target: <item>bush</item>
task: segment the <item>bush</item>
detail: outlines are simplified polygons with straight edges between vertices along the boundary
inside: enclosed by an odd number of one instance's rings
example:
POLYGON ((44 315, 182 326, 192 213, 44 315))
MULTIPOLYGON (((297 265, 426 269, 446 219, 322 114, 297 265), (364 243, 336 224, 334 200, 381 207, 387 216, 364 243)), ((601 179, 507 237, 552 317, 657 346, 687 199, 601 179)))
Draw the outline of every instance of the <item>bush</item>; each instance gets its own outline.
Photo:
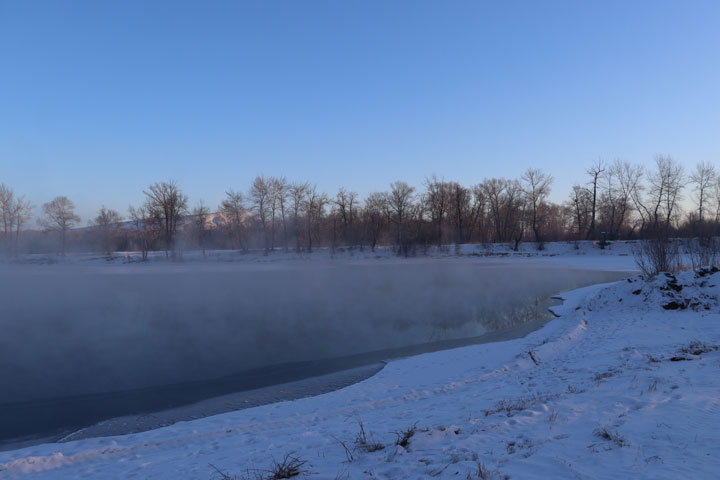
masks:
POLYGON ((693 270, 698 270, 704 267, 718 266, 718 255, 720 248, 720 243, 716 237, 708 236, 695 238, 689 239, 685 246, 685 250, 689 257, 693 270))
POLYGON ((633 255, 638 266, 641 271, 643 276, 647 279, 651 278, 662 272, 668 272, 673 273, 678 271, 681 265, 678 244, 676 240, 660 237, 640 241, 633 249, 633 255))

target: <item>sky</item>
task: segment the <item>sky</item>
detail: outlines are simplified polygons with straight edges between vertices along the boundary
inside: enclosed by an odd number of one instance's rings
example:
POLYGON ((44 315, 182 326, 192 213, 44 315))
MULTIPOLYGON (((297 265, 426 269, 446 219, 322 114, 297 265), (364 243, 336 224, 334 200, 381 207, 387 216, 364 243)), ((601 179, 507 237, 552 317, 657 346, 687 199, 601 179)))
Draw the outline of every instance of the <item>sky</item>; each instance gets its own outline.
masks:
POLYGON ((39 206, 60 194, 70 197, 83 221, 91 218, 102 204, 126 213, 129 204, 139 204, 149 183, 175 179, 194 203, 219 204, 226 189, 247 190, 255 176, 262 174, 310 181, 333 196, 340 186, 364 195, 399 179, 419 187, 432 173, 470 186, 490 177, 519 177, 528 167, 539 168, 555 176, 551 200, 564 201, 574 183, 585 181, 584 171, 594 160, 617 158, 650 166, 657 154, 671 155, 690 169, 699 161, 720 162, 720 1, 371 1, 134 1, 72 1, 0 0, 0 180, 39 206))

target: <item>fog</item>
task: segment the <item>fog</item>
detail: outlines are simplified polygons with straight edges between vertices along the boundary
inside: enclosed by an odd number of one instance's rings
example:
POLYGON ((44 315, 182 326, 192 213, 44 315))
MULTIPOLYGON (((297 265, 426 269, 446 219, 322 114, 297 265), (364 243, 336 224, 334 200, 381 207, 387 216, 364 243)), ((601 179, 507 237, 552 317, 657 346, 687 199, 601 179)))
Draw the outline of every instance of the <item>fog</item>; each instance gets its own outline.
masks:
POLYGON ((74 395, 117 391, 215 378, 278 363, 323 359, 444 339, 469 337, 536 317, 535 300, 582 285, 617 279, 620 274, 539 267, 516 267, 501 263, 443 262, 396 262, 372 264, 282 265, 178 265, 83 266, 61 265, 5 267, 0 274, 0 357, 0 404, 74 395))

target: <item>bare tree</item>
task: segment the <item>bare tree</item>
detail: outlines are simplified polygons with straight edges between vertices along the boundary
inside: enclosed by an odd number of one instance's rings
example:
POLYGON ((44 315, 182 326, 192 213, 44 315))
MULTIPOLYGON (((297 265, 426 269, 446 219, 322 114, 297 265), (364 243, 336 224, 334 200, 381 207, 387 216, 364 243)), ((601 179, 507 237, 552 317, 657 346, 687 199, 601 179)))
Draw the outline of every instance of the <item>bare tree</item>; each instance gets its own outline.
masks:
POLYGON ((616 230, 613 235, 617 237, 623 224, 627 221, 631 211, 633 192, 636 191, 643 175, 643 169, 639 166, 630 164, 629 162, 623 162, 617 159, 611 168, 611 170, 619 183, 616 192, 616 201, 618 214, 617 217, 616 230))
POLYGON ((75 206, 71 200, 64 196, 58 196, 50 202, 44 204, 43 207, 45 218, 41 220, 41 224, 46 230, 59 232, 61 236, 61 253, 64 257, 66 253, 66 238, 67 232, 80 222, 80 218, 74 213, 75 206))
POLYGON ((136 208, 132 206, 129 207, 129 215, 140 240, 141 255, 143 261, 147 261, 149 251, 155 242, 161 236, 163 228, 161 219, 158 211, 151 209, 146 205, 136 208))
POLYGON ((521 185, 518 180, 512 180, 507 182, 505 190, 505 218, 504 223, 514 244, 513 249, 518 252, 520 242, 523 240, 526 228, 527 218, 525 196, 521 185))
POLYGON ((471 191, 462 186, 457 182, 449 182, 447 186, 449 197, 449 205, 448 216, 452 221, 454 229, 454 241, 456 246, 464 242, 465 236, 465 229, 470 208, 471 191))
POLYGON ((227 197, 221 203, 220 208, 224 221, 232 242, 235 248, 241 248, 247 252, 247 245, 244 233, 245 225, 246 211, 242 194, 231 189, 225 192, 227 197))
POLYGON ((178 186, 174 181, 156 183, 149 186, 148 190, 143 192, 146 196, 146 201, 145 205, 152 215, 160 219, 162 224, 166 256, 171 252, 174 258, 176 255, 176 238, 179 222, 183 215, 187 214, 188 198, 182 192, 178 186))
POLYGON ((356 213, 357 193, 353 192, 347 192, 344 188, 340 188, 333 203, 337 206, 337 212, 341 221, 343 229, 343 241, 350 246, 355 246, 355 239, 353 231, 353 226, 356 213))
POLYGON ((283 247, 286 252, 288 251, 287 219, 286 219, 288 195, 288 185, 285 177, 272 178, 272 185, 273 203, 279 208, 283 230, 283 247))
POLYGON ((300 252, 301 248, 300 243, 300 214, 303 208, 306 196, 310 188, 308 182, 302 183, 294 183, 290 185, 289 190, 294 231, 296 243, 296 252, 300 252))
POLYGON ((573 224, 576 231, 576 239, 579 240, 586 234, 591 210, 592 200, 592 196, 589 190, 584 187, 578 185, 574 185, 568 203, 568 205, 571 209, 573 213, 573 224))
POLYGON ((491 221, 494 227, 496 242, 506 242, 513 241, 517 250, 525 231, 525 209, 523 189, 519 181, 500 178, 493 178, 484 180, 482 186, 488 205, 491 221))
POLYGON ((319 193, 317 190, 316 185, 314 185, 305 191, 305 200, 303 205, 307 223, 308 245, 308 252, 312 252, 312 243, 313 233, 319 240, 320 219, 322 218, 327 201, 327 196, 323 193, 319 193))
POLYGON ((472 243, 473 239, 473 235, 476 230, 479 234, 479 240, 482 242, 486 242, 488 237, 487 234, 487 220, 486 216, 487 206, 487 198, 481 184, 477 184, 471 188, 472 198, 472 204, 470 212, 469 226, 470 240, 472 243))
POLYGON ((21 196, 15 197, 14 192, 4 184, 0 184, 0 219, 2 223, 2 242, 8 255, 14 249, 16 255, 19 250, 19 241, 21 228, 30 218, 33 206, 21 196))
POLYGON ((15 205, 14 194, 12 190, 4 184, 0 184, 0 216, 2 221, 3 233, 3 242, 7 252, 9 253, 10 249, 10 240, 15 222, 15 205))
POLYGON ((93 220, 93 224, 96 225, 99 231, 103 251, 106 253, 108 257, 112 257, 113 251, 113 240, 118 228, 118 226, 121 221, 121 215, 116 211, 102 206, 97 215, 93 220))
POLYGON ((403 246, 403 235, 404 225, 413 201, 413 193, 415 189, 404 182, 400 181, 396 181, 391 185, 391 190, 389 198, 389 207, 392 215, 391 219, 396 224, 397 232, 396 240, 398 248, 403 246))
POLYGON ((435 175, 425 180, 426 193, 424 197, 431 220, 434 225, 437 245, 442 246, 443 230, 444 224, 449 207, 450 199, 447 182, 435 175))
POLYGON ((531 226, 535 239, 538 244, 538 249, 542 249, 541 226, 542 222, 540 212, 547 196, 550 192, 551 185, 554 178, 538 169, 529 168, 522 177, 524 193, 526 197, 527 204, 530 208, 531 226))
POLYGON ((271 198, 270 183, 264 176, 257 176, 250 189, 250 195, 252 210, 258 217, 260 220, 265 241, 265 248, 266 254, 270 249, 270 241, 267 229, 267 222, 270 210, 271 198))
POLYGON ((505 229, 503 223, 503 207, 504 201, 503 199, 507 181, 501 178, 486 179, 481 185, 489 204, 490 213, 495 232, 495 242, 501 242, 506 241, 505 234, 505 229))
POLYGON ((587 239, 595 238, 596 220, 598 193, 598 186, 602 175, 606 169, 605 161, 598 159, 586 172, 590 177, 591 208, 590 224, 587 233, 587 239))
POLYGON ((653 232, 656 236, 662 230, 663 235, 667 238, 669 234, 669 230, 672 224, 673 216, 677 213, 679 200, 683 199, 680 194, 685 184, 684 176, 682 166, 676 161, 668 156, 658 156, 656 159, 656 169, 650 176, 649 196, 652 207, 652 222, 653 232))
POLYGON ((31 219, 34 206, 30 202, 25 200, 23 196, 21 196, 16 198, 14 209, 15 235, 15 254, 19 254, 20 244, 20 236, 23 226, 31 219))
POLYGON ((364 210, 370 239, 371 249, 374 253, 382 231, 387 222, 389 215, 389 202, 387 193, 374 192, 369 195, 365 201, 365 208, 364 210))
POLYGON ((716 229, 720 223, 720 175, 717 175, 712 187, 713 189, 712 193, 712 197, 714 210, 714 223, 716 229))
MULTIPOLYGON (((631 191, 631 198, 636 212, 639 217, 640 224, 639 229, 641 238, 645 238, 647 232, 652 226, 652 213, 651 208, 648 202, 646 193, 647 189, 645 185, 640 181, 637 181, 631 191)), ((640 168, 640 177, 647 177, 647 170, 640 168)))
POLYGON ((693 188, 697 196, 696 198, 698 210, 697 217, 697 223, 702 226, 705 216, 705 208, 710 190, 715 182, 717 177, 715 167, 711 164, 705 162, 701 162, 696 165, 695 169, 688 178, 693 185, 693 188))
POLYGON ((270 231, 270 250, 275 250, 275 235, 276 215, 279 208, 281 212, 283 221, 284 222, 285 187, 286 183, 285 178, 279 178, 271 177, 265 181, 268 195, 267 202, 269 211, 270 231))
POLYGON ((194 207, 192 211, 193 225, 198 244, 202 251, 204 259, 206 256, 206 251, 208 239, 211 230, 209 223, 211 219, 211 212, 201 199, 197 206, 194 207))

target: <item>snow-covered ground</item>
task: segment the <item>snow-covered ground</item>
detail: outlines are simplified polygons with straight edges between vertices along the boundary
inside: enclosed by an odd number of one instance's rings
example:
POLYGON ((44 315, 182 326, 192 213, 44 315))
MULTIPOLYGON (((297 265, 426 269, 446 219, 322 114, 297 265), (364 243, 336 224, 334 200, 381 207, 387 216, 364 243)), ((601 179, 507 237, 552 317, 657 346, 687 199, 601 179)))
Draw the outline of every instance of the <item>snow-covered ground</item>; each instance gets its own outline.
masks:
MULTIPOLYGON (((393 361, 373 377, 344 389, 318 396, 237 411, 138 434, 42 445, 0 453, 0 478, 107 478, 200 479, 223 478, 218 469, 230 478, 271 478, 272 465, 296 458, 305 463, 298 469, 310 478, 716 478, 720 468, 720 327, 719 316, 720 274, 684 272, 675 279, 664 276, 650 283, 637 279, 583 288, 563 295, 566 302, 555 310, 562 316, 522 339, 460 348, 393 361)), ((605 268, 632 268, 627 252, 573 254, 569 249, 552 256, 532 259, 570 266, 605 268)), ((552 244, 545 253, 552 255, 552 244)))
POLYGON ((170 260, 164 252, 149 252, 148 262, 142 263, 140 252, 115 252, 110 260, 100 253, 76 253, 63 257, 45 254, 24 255, 18 259, 9 259, 13 263, 41 265, 72 264, 91 266, 120 266, 132 264, 141 265, 170 263, 174 264, 217 263, 238 263, 254 265, 279 263, 286 264, 300 264, 324 262, 342 262, 359 263, 374 262, 421 261, 453 258, 522 259, 524 263, 529 259, 547 262, 560 266, 613 270, 635 270, 632 252, 636 244, 632 241, 611 242, 605 249, 600 249, 594 241, 552 242, 544 244, 543 249, 539 251, 536 243, 521 243, 516 252, 511 244, 464 244, 460 245, 416 247, 409 257, 399 257, 392 247, 379 246, 373 251, 368 248, 318 248, 309 253, 305 251, 297 253, 291 249, 287 252, 278 247, 269 254, 262 250, 252 250, 248 252, 225 250, 209 250, 204 254, 199 251, 183 251, 176 260, 170 260))

